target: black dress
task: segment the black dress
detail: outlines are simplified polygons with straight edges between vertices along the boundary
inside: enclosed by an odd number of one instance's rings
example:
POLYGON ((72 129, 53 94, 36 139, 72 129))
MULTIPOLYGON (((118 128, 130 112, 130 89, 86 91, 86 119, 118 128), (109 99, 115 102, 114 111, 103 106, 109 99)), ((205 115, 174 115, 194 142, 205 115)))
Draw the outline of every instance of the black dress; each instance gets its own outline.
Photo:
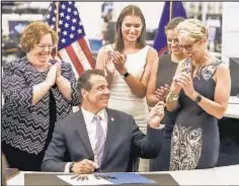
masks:
MULTIPOLYGON (((170 170, 187 170, 199 168, 209 168, 215 166, 218 158, 219 152, 219 143, 220 145, 219 137, 218 120, 213 116, 209 114, 205 111, 195 102, 185 95, 184 91, 182 90, 179 98, 180 110, 177 115, 176 122, 173 132, 172 139, 171 151, 170 166, 170 170)), ((218 66, 221 62, 216 59, 211 64, 204 66, 198 70, 197 74, 193 79, 193 85, 195 90, 205 97, 211 100, 214 100, 214 96, 216 83, 213 78, 212 78, 218 66)), ((190 66, 191 62, 190 60, 186 60, 182 66, 190 66)))
MULTIPOLYGON (((155 158, 150 160, 150 171, 168 171, 169 169, 170 155, 171 137, 175 121, 177 110, 173 112, 168 112, 165 108, 165 116, 161 123, 165 124, 165 126, 162 131, 163 133, 163 140, 161 149, 158 156, 155 158)), ((173 62, 171 59, 171 55, 169 54, 170 55, 166 55, 159 58, 159 62, 157 74, 156 88, 158 88, 163 85, 168 84, 170 87, 172 80, 172 79, 175 74, 176 68, 177 70, 178 63, 173 62)))

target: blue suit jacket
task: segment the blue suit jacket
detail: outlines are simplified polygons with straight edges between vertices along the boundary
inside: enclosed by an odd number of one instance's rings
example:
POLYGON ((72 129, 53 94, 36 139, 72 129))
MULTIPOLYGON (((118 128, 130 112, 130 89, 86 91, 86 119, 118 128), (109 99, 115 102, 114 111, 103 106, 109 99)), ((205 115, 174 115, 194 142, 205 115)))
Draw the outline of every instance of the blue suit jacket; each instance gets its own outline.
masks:
MULTIPOLYGON (((148 126, 148 134, 145 136, 139 129, 132 116, 122 112, 111 109, 106 109, 108 116, 108 125, 107 134, 102 162, 101 170, 107 172, 116 172, 135 171, 133 163, 137 157, 148 158, 152 158, 156 157, 160 149, 160 143, 162 140, 162 135, 158 133, 157 129, 153 129, 148 126)), ((42 171, 56 171, 63 172, 67 162, 77 162, 86 159, 94 160, 94 156, 92 150, 82 112, 80 110, 58 123, 56 125, 52 140, 46 152, 42 165, 42 171), (67 154, 68 160, 64 159, 67 154)))

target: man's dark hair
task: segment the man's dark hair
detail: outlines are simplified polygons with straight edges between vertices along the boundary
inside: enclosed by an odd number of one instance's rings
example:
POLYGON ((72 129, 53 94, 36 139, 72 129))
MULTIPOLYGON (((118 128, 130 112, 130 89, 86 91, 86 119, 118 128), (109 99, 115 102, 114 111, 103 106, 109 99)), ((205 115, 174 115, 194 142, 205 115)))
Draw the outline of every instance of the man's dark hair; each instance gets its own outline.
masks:
POLYGON ((167 30, 172 30, 176 28, 179 23, 184 21, 185 19, 182 17, 176 17, 172 19, 165 27, 165 32, 169 31, 167 30))
POLYGON ((79 90, 84 89, 88 90, 88 91, 92 88, 92 84, 91 84, 90 80, 93 75, 98 75, 104 77, 105 77, 104 71, 103 70, 95 69, 91 69, 93 70, 88 70, 84 72, 83 73, 78 79, 77 84, 79 90))

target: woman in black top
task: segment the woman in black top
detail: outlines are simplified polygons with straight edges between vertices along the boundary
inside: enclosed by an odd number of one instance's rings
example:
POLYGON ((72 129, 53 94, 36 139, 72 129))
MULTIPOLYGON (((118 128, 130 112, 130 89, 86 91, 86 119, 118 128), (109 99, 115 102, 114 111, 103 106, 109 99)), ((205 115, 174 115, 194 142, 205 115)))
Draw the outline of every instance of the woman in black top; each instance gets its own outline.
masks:
MULTIPOLYGON (((177 68, 178 63, 184 59, 183 53, 179 45, 177 36, 176 27, 180 22, 184 21, 184 18, 179 17, 175 17, 175 18, 171 20, 165 28, 165 33, 167 37, 168 46, 170 54, 163 56, 159 57, 157 61, 156 60, 152 69, 147 91, 147 101, 149 106, 152 107, 159 101, 167 97, 164 95, 167 93, 172 81, 174 75, 177 68)), ((169 170, 170 153, 170 149, 171 137, 175 120, 175 116, 176 112, 168 112, 165 108, 165 116, 162 122, 166 125, 163 129, 163 134, 164 140, 161 151, 159 153, 158 157, 150 161, 150 171, 165 171, 169 170)))
POLYGON ((205 25, 200 20, 194 19, 187 19, 177 26, 179 42, 184 53, 187 58, 184 62, 179 64, 172 82, 169 93, 166 100, 166 106, 168 111, 172 111, 179 109, 176 119, 172 135, 170 165, 170 170, 186 170, 208 168, 214 167, 216 165, 219 153, 219 149, 220 141, 219 137, 218 120, 222 118, 227 108, 231 87, 231 80, 228 66, 212 56, 208 50, 208 31, 205 25))
POLYGON ((32 22, 24 31, 21 38, 21 48, 26 52, 26 56, 6 65, 3 70, 3 85, 4 105, 2 111, 2 148, 10 167, 17 168, 26 171, 39 171, 42 160, 46 149, 51 139, 54 128, 55 122, 64 119, 72 110, 72 105, 77 105, 81 102, 79 92, 76 87, 76 80, 72 69, 70 63, 60 62, 52 59, 51 55, 53 50, 57 43, 57 35, 48 25, 42 22, 32 22))

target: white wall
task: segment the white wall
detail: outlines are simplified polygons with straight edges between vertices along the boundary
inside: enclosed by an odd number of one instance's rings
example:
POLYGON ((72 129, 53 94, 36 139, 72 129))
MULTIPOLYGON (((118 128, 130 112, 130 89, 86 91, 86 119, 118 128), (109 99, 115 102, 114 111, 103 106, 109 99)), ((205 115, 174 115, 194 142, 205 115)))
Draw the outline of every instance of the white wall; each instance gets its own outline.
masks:
POLYGON ((118 17, 122 9, 126 6, 132 4, 139 6, 143 13, 145 17, 146 23, 146 28, 149 29, 156 29, 158 26, 162 10, 163 10, 164 2, 114 2, 113 6, 114 8, 114 14, 113 18, 115 21, 118 17))
POLYGON ((229 61, 229 57, 239 57, 239 48, 238 50, 239 42, 239 25, 238 21, 239 13, 239 2, 223 2, 223 8, 222 25, 223 23, 222 32, 222 60, 228 63, 229 61))
MULTIPOLYGON (((99 37, 101 30, 102 23, 103 21, 101 17, 101 7, 103 2, 76 2, 76 6, 78 9, 86 34, 88 38, 92 38, 99 37)), ((158 27, 159 22, 164 3, 165 2, 114 2, 113 4, 114 12, 113 19, 116 20, 119 15, 120 11, 126 6, 130 4, 134 4, 139 6, 141 9, 145 17, 146 21, 146 25, 147 29, 154 29, 158 27)), ((34 14, 24 15, 20 16, 16 14, 10 14, 6 15, 2 15, 2 22, 3 34, 8 34, 9 30, 8 29, 8 21, 9 19, 28 20, 34 20, 43 19, 43 15, 32 15, 34 14)), ((48 7, 49 6, 49 2, 31 2, 33 3, 24 4, 25 8, 30 7, 44 6, 44 8, 48 7)))
POLYGON ((76 2, 76 6, 78 9, 80 16, 81 20, 82 20, 85 31, 87 38, 94 38, 99 36, 101 32, 102 19, 101 16, 101 8, 102 2, 76 2))

